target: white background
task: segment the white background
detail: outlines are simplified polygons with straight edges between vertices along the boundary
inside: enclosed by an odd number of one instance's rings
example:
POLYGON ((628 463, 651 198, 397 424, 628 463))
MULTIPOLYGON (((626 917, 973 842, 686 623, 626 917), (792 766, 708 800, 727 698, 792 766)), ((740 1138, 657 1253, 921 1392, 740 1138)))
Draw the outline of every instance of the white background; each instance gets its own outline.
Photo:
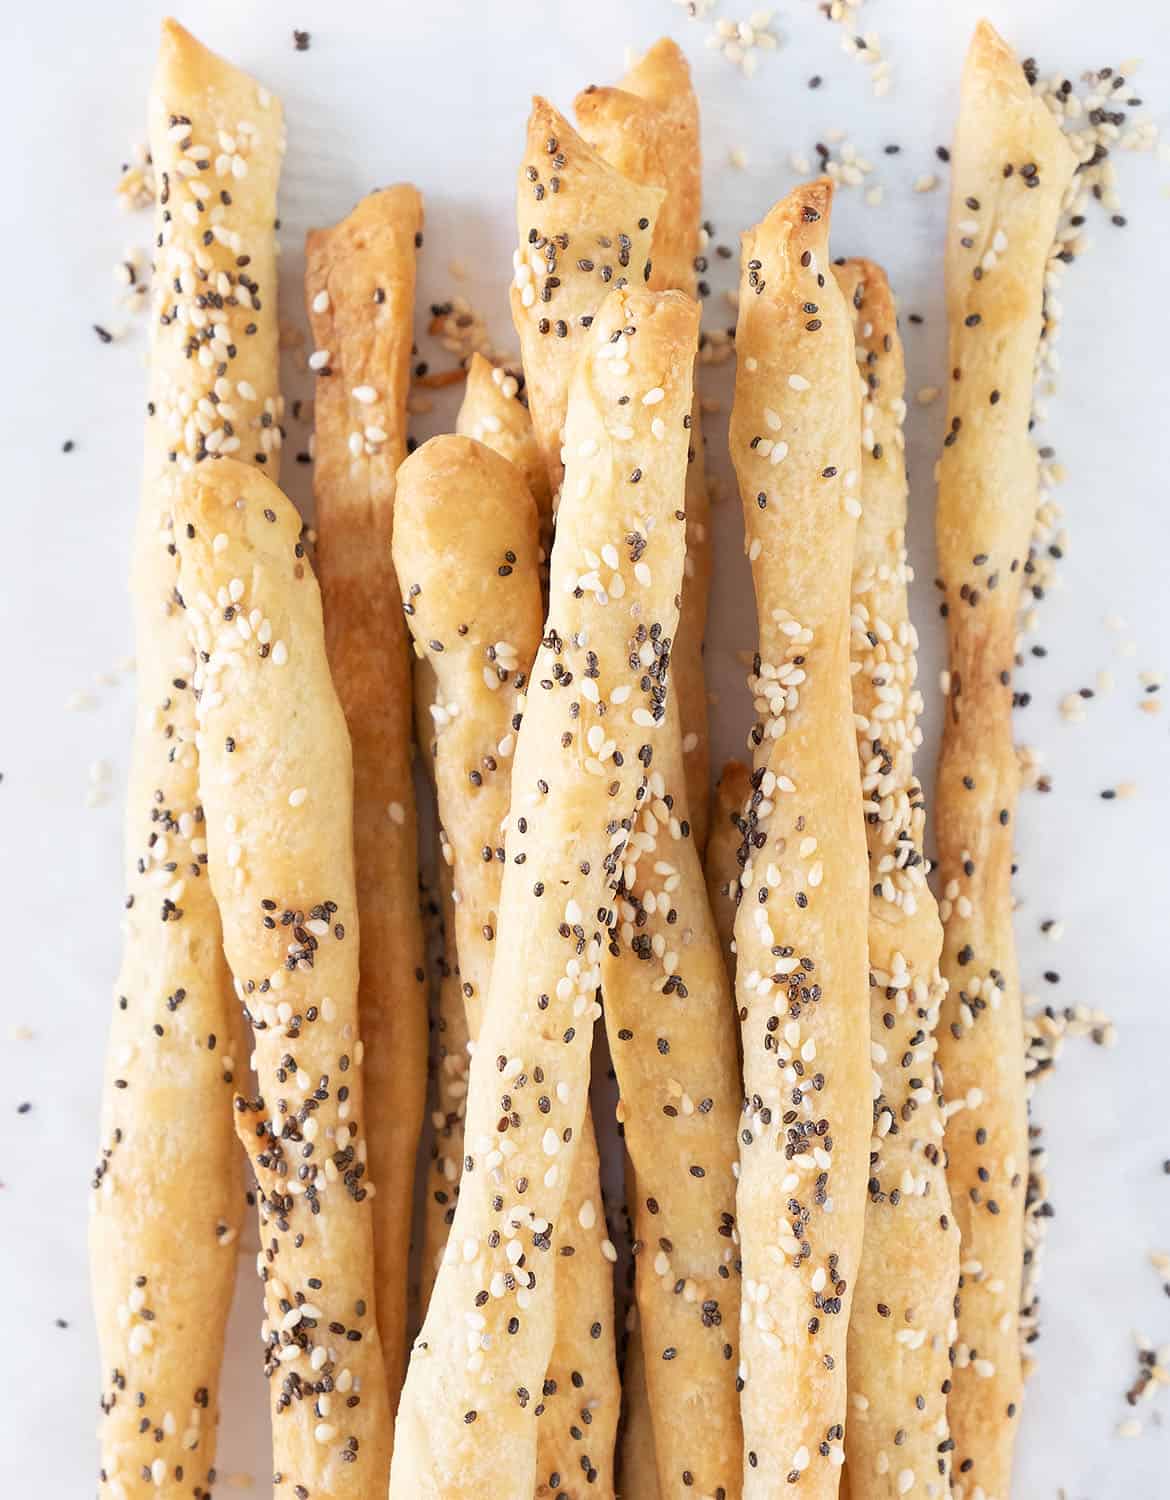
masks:
MULTIPOLYGON (((110 990, 119 958, 120 802, 131 723, 133 678, 95 682, 133 649, 125 577, 138 484, 145 328, 117 311, 112 269, 127 245, 146 246, 149 217, 124 218, 111 193, 130 142, 141 138, 159 16, 155 3, 3 6, 3 356, 0 365, 4 548, 0 572, 0 910, 4 942, 0 1159, 0 1267, 6 1352, 0 1414, 0 1492, 69 1500, 94 1492, 97 1355, 88 1303, 84 1226, 110 990), (87 808, 88 767, 100 758, 113 768, 109 803, 87 808), (100 345, 92 323, 131 328, 123 342, 100 345), (95 699, 82 713, 66 706, 79 690, 95 699)), ((1034 694, 1018 734, 1046 752, 1054 791, 1026 797, 1020 815, 1019 935, 1026 988, 1056 1002, 1100 1005, 1118 1024, 1115 1051, 1072 1042, 1037 1105, 1050 1142, 1054 1211, 1043 1289, 1044 1331, 1023 1422, 1018 1496, 1086 1500, 1170 1496, 1170 1445, 1150 1406, 1144 1436, 1128 1443, 1113 1435, 1136 1367, 1133 1331, 1170 1341, 1170 1307, 1146 1253, 1170 1246, 1167 963, 1167 716, 1140 714, 1138 672, 1170 665, 1166 263, 1170 256, 1170 165, 1124 156, 1119 164, 1127 229, 1093 221, 1094 251, 1066 277, 1062 380, 1045 434, 1064 460, 1071 550, 1036 636, 1050 654, 1025 666, 1018 685, 1034 694), (1116 683, 1077 727, 1061 723, 1058 700, 1109 668, 1116 683), (1132 801, 1102 802, 1099 789, 1129 779, 1139 788, 1132 801), (1038 936, 1045 917, 1067 923, 1059 947, 1038 936)), ((513 348, 504 295, 513 240, 512 188, 530 92, 541 90, 565 110, 578 87, 619 77, 624 53, 669 30, 691 56, 704 114, 705 210, 728 245, 795 181, 787 157, 842 128, 875 163, 887 197, 879 210, 847 191, 835 211, 834 250, 880 258, 920 327, 906 326, 910 388, 945 383, 940 264, 946 193, 912 194, 914 177, 941 168, 933 149, 950 139, 960 60, 978 10, 967 0, 868 0, 862 23, 880 33, 895 85, 883 100, 810 0, 788 0, 775 19, 785 43, 749 82, 703 44, 707 29, 664 0, 508 5, 494 0, 274 5, 203 0, 180 17, 200 36, 281 94, 290 142, 282 190, 283 316, 300 324, 303 231, 341 216, 369 188, 409 176, 425 192, 428 227, 421 265, 420 346, 436 367, 450 362, 422 337, 426 304, 459 290, 490 315, 499 347, 513 348), (308 54, 293 51, 293 25, 312 31, 308 54), (460 286, 448 268, 457 257, 470 273, 460 286), (746 170, 728 165, 732 147, 746 151, 746 170)), ((992 15, 1018 50, 1068 74, 1145 55, 1133 88, 1170 133, 1170 55, 1161 0, 999 0, 992 15)), ((720 571, 708 640, 718 755, 740 750, 746 717, 739 652, 754 634, 722 416, 709 417, 720 571)), ((268 1465, 251 1270, 242 1262, 219 1464, 221 1477, 255 1472, 257 1497, 268 1465)), ((916 605, 929 707, 924 773, 933 761, 939 640, 932 596, 931 469, 942 425, 942 403, 910 412, 916 605)), ((726 327, 734 263, 714 261, 707 324, 726 327)), ((454 398, 414 424, 420 437, 451 423, 454 398)), ((705 394, 729 401, 730 365, 706 379, 705 394)), ((303 504, 308 471, 288 462, 284 475, 303 504)))

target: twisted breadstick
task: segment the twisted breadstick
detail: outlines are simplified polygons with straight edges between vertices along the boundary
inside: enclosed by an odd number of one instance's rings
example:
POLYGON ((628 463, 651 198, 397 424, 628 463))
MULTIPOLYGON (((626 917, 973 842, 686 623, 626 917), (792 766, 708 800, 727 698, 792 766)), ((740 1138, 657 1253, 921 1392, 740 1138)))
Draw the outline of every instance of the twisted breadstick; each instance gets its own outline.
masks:
MULTIPOLYGON (((461 986, 474 1045, 493 966, 511 782, 511 760, 542 627, 537 512, 518 469, 486 447, 465 437, 432 438, 400 470, 394 557, 408 597, 405 608, 415 647, 436 677, 438 705, 435 768, 445 856, 452 862, 456 888, 455 919, 461 986)), ((538 1487, 570 1495, 585 1452, 594 1472, 590 1494, 612 1494, 612 1451, 620 1398, 614 1351, 611 1254, 598 1182, 597 1153, 588 1117, 573 1156, 568 1197, 572 1216, 556 1239, 556 1254, 572 1262, 557 1295, 557 1335, 544 1384, 544 1412, 538 1428, 538 1487)))
POLYGON ((203 465, 182 481, 176 505, 180 589, 196 654, 201 793, 206 816, 209 874, 224 925, 224 949, 252 1031, 260 1098, 236 1098, 237 1130, 250 1156, 258 1187, 261 1237, 258 1269, 265 1291, 264 1346, 273 1417, 274 1490, 281 1496, 381 1497, 385 1494, 391 1427, 375 1308, 374 1238, 364 1125, 362 1048, 358 1023, 358 936, 352 845, 352 775, 348 734, 327 664, 319 592, 299 540, 301 519, 275 486, 254 471, 227 460, 203 465))
POLYGON ((360 1013, 370 1097, 369 1163, 381 1191, 374 1204, 378 1317, 392 1411, 396 1405, 406 1354, 406 1297, 414 1168, 426 1089, 426 999, 417 885, 417 834, 410 764, 411 692, 405 629, 390 554, 396 468, 405 454, 405 407, 411 346, 416 247, 421 238, 422 205, 415 188, 403 184, 368 196, 337 226, 307 235, 305 298, 321 364, 315 404, 315 490, 320 571, 331 672, 347 719, 353 750, 355 852, 362 930, 360 1013))
POLYGON ((543 517, 551 511, 551 495, 548 473, 540 447, 537 443, 530 412, 522 397, 520 380, 503 368, 493 365, 480 354, 474 353, 469 364, 463 397, 456 420, 456 433, 476 439, 513 463, 520 472, 543 517))
POLYGON ((946 1134, 951 1192, 962 1240, 958 1335, 950 1409, 956 1500, 1006 1500, 1021 1387, 1018 1323, 1028 1148, 1021 1007, 1012 931, 1011 864, 1018 773, 1011 732, 1012 672, 1020 591, 1037 500, 1037 458, 1028 437, 1034 360, 1041 328, 1045 265, 1075 161, 1056 121, 1030 91, 1016 58, 988 24, 978 26, 966 61, 952 165, 952 196, 946 255, 951 380, 947 436, 938 471, 938 568, 948 626, 949 685, 938 777, 938 835, 944 933, 942 972, 949 985, 938 1046, 950 1116, 946 1134))
POLYGON ((214 452, 230 452, 276 470, 280 449, 274 220, 284 134, 281 105, 252 79, 209 52, 176 23, 166 21, 151 95, 150 140, 158 187, 148 410, 143 487, 132 574, 139 701, 127 805, 124 946, 106 1062, 101 1151, 92 1186, 89 1254, 103 1370, 100 1493, 111 1500, 178 1500, 212 1483, 220 1365, 243 1208, 242 1177, 230 1113, 241 1021, 222 954, 220 924, 206 872, 197 764, 191 654, 181 609, 177 608, 172 502, 177 478, 214 452))
POLYGON ((584 1118, 600 954, 616 916, 610 905, 636 805, 645 795, 664 716, 665 672, 677 616, 684 534, 682 504, 697 309, 682 296, 625 291, 610 295, 595 320, 575 379, 565 435, 569 463, 552 564, 550 617, 532 675, 532 690, 517 744, 495 959, 469 1090, 464 1171, 451 1239, 403 1392, 391 1487, 394 1498, 495 1496, 531 1500, 536 1478, 536 1411, 553 1341, 555 1290, 547 1254, 566 1208, 567 1175, 557 1157, 576 1142, 584 1118), (639 399, 651 388, 664 391, 655 412, 639 399))
MULTIPOLYGON (((529 117, 524 161, 518 174, 517 209, 519 247, 514 256, 514 276, 510 291, 512 316, 520 340, 527 390, 536 436, 544 457, 553 497, 559 492, 563 476, 562 437, 568 394, 561 369, 575 367, 581 350, 588 346, 588 331, 609 290, 642 287, 649 277, 653 225, 664 199, 661 190, 626 180, 610 167, 544 99, 536 97, 529 117)), ((550 515, 542 510, 541 524, 547 531, 550 515)))
MULTIPOLYGON (((579 1472, 597 1498, 613 1492, 612 1456, 620 1396, 615 1360, 610 1246, 600 1189, 598 1157, 590 1112, 587 1108, 582 1142, 572 1159, 568 1200, 575 1207, 555 1245, 559 1257, 579 1256, 557 1290, 555 1340, 544 1382, 544 1415, 538 1429, 537 1494, 571 1494, 579 1472), (579 1460, 582 1443, 587 1443, 591 1469, 582 1472, 579 1460)), ((535 441, 529 410, 516 399, 503 372, 491 369, 490 382, 483 374, 491 368, 481 359, 481 371, 471 370, 457 426, 472 430, 487 446, 511 459, 548 492, 548 476, 535 441)), ((503 792, 501 822, 506 815, 511 776, 493 777, 498 793, 503 792)), ((529 665, 534 656, 539 633, 521 659, 529 665)), ((480 991, 486 989, 486 972, 481 978, 480 991)))
MULTIPOLYGON (((663 188, 666 194, 654 229, 650 286, 654 289, 674 288, 696 297, 696 263, 700 232, 701 163, 698 104, 685 56, 673 41, 663 37, 628 71, 619 88, 590 88, 578 96, 574 105, 583 137, 625 178, 663 188)), ((707 841, 710 762, 703 649, 712 567, 709 500, 697 393, 692 410, 692 455, 687 477, 687 550, 682 608, 674 655, 674 693, 681 721, 692 838, 701 855, 707 841)))
POLYGON ((738 1213, 743 1256, 742 1407, 746 1456, 744 1495, 786 1496, 797 1482, 804 1496, 835 1497, 844 1453, 846 1332, 860 1252, 871 1115, 867 1000, 865 858, 849 680, 849 599, 860 455, 857 379, 850 317, 828 263, 829 184, 823 180, 796 189, 744 238, 737 347, 738 367, 729 441, 742 496, 759 616, 760 650, 752 685, 760 718, 751 735, 756 761, 748 807, 742 898, 735 931, 745 1087, 738 1213))
POLYGON ((725 764, 712 800, 711 829, 705 860, 705 873, 709 898, 722 949, 731 975, 735 972, 734 931, 743 861, 744 811, 751 793, 750 771, 742 762, 733 760, 725 764))
POLYGON ((851 1500, 893 1500, 912 1491, 935 1497, 948 1495, 950 1462, 946 1408, 960 1247, 945 1176, 941 1079, 935 1063, 935 1029, 945 985, 938 974, 942 932, 923 857, 924 800, 913 766, 922 700, 915 683, 917 637, 909 615, 905 537, 907 484, 902 429, 905 375, 893 298, 881 268, 866 260, 849 260, 835 267, 836 280, 852 313, 863 385, 862 501, 854 554, 852 640, 853 700, 869 858, 870 1033, 874 1076, 873 1121, 865 1231, 848 1337, 849 1416, 845 1432, 851 1500))

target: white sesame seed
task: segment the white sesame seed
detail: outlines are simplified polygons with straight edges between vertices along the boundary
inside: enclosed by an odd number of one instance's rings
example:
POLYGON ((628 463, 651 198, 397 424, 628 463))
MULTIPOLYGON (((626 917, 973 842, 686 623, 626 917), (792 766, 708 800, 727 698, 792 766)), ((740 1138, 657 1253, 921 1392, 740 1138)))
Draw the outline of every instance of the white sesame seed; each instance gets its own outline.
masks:
POLYGON ((364 405, 369 405, 374 403, 377 398, 377 391, 372 386, 366 385, 360 385, 352 389, 351 394, 355 400, 364 405))
POLYGON ((322 313, 328 310, 330 306, 330 297, 327 289, 322 289, 315 296, 312 303, 312 310, 316 313, 322 313))
POLYGON ((299 807, 306 801, 308 794, 307 788, 303 787, 298 787, 289 793, 288 802, 291 807, 299 807))

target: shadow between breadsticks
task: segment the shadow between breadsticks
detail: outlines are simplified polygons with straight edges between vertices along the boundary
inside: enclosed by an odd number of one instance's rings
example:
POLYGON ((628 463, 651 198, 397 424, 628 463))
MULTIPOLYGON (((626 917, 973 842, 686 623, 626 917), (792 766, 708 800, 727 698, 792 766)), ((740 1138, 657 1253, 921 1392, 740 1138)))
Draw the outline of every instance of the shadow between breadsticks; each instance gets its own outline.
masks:
POLYGON ((300 516, 274 485, 257 472, 223 459, 184 478, 176 504, 179 580, 196 666, 201 794, 205 814, 209 875, 223 923, 224 949, 252 1034, 259 1096, 235 1101, 237 1131, 249 1155, 257 1183, 261 1249, 256 1260, 266 1302, 262 1335, 273 1422, 273 1474, 278 1493, 374 1498, 384 1496, 390 1455, 391 1423, 376 1316, 373 1204, 377 1185, 369 1173, 358 999, 359 926, 354 874, 350 743, 326 657, 320 594, 300 538, 300 516))
MULTIPOLYGON (((435 675, 435 765, 443 855, 454 877, 454 918, 461 986, 473 1050, 494 965, 514 753, 542 628, 537 508, 518 468, 485 445, 461 436, 440 436, 424 444, 400 469, 394 552, 416 653, 435 675)), ((563 1231, 557 1235, 556 1252, 566 1267, 556 1295, 557 1340, 544 1383, 538 1434, 538 1482, 550 1485, 550 1493, 588 1481, 590 1493, 613 1494, 612 1453, 619 1398, 614 1349, 611 1247, 598 1185, 596 1147, 590 1133, 574 1154, 563 1231)))
POLYGON ((738 1217, 743 1259, 742 1390, 746 1497, 786 1496, 795 1483, 806 1497, 836 1497, 844 1453, 846 1332, 860 1255, 871 1121, 866 946, 866 856, 849 680, 850 577, 857 515, 860 450, 858 387, 851 320, 828 261, 830 183, 820 180, 796 189, 744 238, 730 448, 740 487, 759 618, 760 652, 750 683, 759 717, 749 737, 755 763, 746 817, 742 895, 736 926, 736 990, 743 1033, 745 1107, 741 1122, 738 1217))
POLYGON ((126 885, 122 956, 106 1058, 99 1159, 91 1182, 90 1264, 103 1374, 99 1492, 110 1500, 175 1500, 213 1482, 223 1340, 235 1278, 244 1184, 230 1115, 234 1080, 248 1059, 237 1051, 243 1031, 222 950, 220 922, 208 880, 198 778, 191 652, 176 589, 173 505, 177 483, 195 464, 219 451, 277 470, 280 450, 274 221, 285 132, 280 103, 253 79, 208 51, 173 21, 164 22, 148 117, 157 188, 145 464, 132 568, 138 698, 125 823, 126 885), (216 291, 216 311, 208 311, 207 289, 216 291))
MULTIPOLYGON (((520 342, 530 411, 549 477, 552 509, 556 506, 564 471, 562 446, 568 396, 562 368, 574 368, 589 339, 589 330, 608 291, 647 285, 654 225, 662 204, 662 189, 630 181, 609 166, 547 101, 536 96, 528 122, 524 156, 517 180, 518 245, 509 295, 513 320, 520 342)), ((550 533, 551 513, 541 512, 542 540, 550 533)))
POLYGON ((729 974, 734 978, 735 966, 734 929, 744 857, 743 841, 745 829, 744 814, 751 792, 750 771, 741 761, 733 760, 725 764, 711 799, 710 833, 705 860, 705 875, 709 899, 729 974))
POLYGON ((637 802, 644 798, 665 716, 666 671, 677 618, 684 540, 682 505, 697 309, 686 297, 625 291, 610 295, 592 327, 576 374, 568 411, 568 468, 553 557, 549 614, 516 747, 495 960, 469 1087, 464 1168, 454 1226, 423 1330, 416 1341, 401 1405, 391 1490, 395 1498, 499 1496, 530 1500, 536 1483, 536 1413, 555 1326, 555 1273, 549 1253, 567 1206, 568 1174, 559 1158, 575 1145, 584 1118, 601 952, 616 920, 616 888, 637 802), (650 412, 628 399, 655 384, 664 388, 665 439, 652 435, 650 412), (617 546, 616 567, 601 560, 611 542, 617 546))
POLYGON ((316 350, 314 491, 317 515, 317 548, 330 668, 349 728, 354 766, 354 846, 362 927, 361 1016, 369 1091, 370 1169, 381 1191, 373 1206, 378 1315, 392 1412, 396 1405, 407 1353, 406 1298, 415 1163, 426 1092, 427 1004, 418 898, 417 831, 411 768, 411 683, 405 628, 390 553, 396 470, 405 454, 405 412, 412 333, 416 248, 421 239, 422 203, 414 187, 400 185, 369 195, 339 224, 307 235, 305 297, 316 350))
POLYGON ((1012 929, 1011 865, 1019 778, 1012 738, 1012 676, 1020 595, 1037 501, 1037 457, 1029 437, 1034 362, 1042 325, 1045 269, 1061 204, 1076 163, 1057 123, 1040 100, 1033 98, 1017 59, 988 24, 980 23, 967 56, 952 161, 952 191, 945 257, 949 332, 948 430, 938 468, 937 540, 944 615, 947 620, 949 681, 938 775, 937 810, 944 976, 949 985, 938 1042, 949 1115, 946 1136, 951 1194, 963 1242, 951 1414, 955 1500, 1007 1500, 1016 1422, 1022 1391, 1018 1324, 1028 1151, 1021 1003, 1012 929))
MULTIPOLYGON (((685 57, 674 41, 663 37, 628 70, 619 87, 592 87, 579 94, 574 105, 582 135, 624 178, 662 188, 666 194, 654 225, 649 286, 656 290, 674 287, 695 298, 700 234, 701 161, 698 103, 685 57)), ((687 476, 687 551, 679 630, 673 658, 673 694, 679 707, 692 837, 700 855, 706 850, 710 771, 707 698, 703 651, 712 568, 709 501, 696 374, 696 391, 692 413, 692 454, 687 476)))
POLYGON ((944 1170, 942 1078, 935 1061, 939 1007, 946 988, 939 971, 942 931, 923 853, 926 802, 914 768, 923 698, 916 684, 918 640, 909 612, 906 545, 907 483, 903 433, 905 372, 893 296, 880 267, 856 258, 834 266, 836 279, 852 313, 862 385, 861 505, 854 556, 851 654, 854 711, 869 862, 870 1029, 874 1096, 865 1231, 849 1329, 846 1455, 851 1500, 892 1500, 915 1491, 934 1497, 949 1494, 948 1403, 960 1242, 944 1170))

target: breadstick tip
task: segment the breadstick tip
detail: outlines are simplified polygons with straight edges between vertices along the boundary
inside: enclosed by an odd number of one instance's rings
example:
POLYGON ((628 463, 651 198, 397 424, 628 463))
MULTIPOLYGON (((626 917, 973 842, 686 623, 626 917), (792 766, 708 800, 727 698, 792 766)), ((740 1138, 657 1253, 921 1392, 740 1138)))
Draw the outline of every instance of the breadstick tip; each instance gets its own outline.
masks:
POLYGON ((886 274, 880 265, 864 257, 851 257, 834 264, 834 271, 841 290, 855 312, 864 312, 864 323, 867 331, 861 341, 868 348, 880 349, 887 337, 892 338, 897 328, 897 313, 896 302, 886 274))
POLYGON ((296 544, 303 525, 298 511, 281 490, 255 467, 227 456, 209 461, 179 478, 174 507, 174 526, 181 545, 184 529, 189 537, 197 535, 209 537, 214 551, 217 538, 228 528, 249 538, 257 552, 272 552, 296 544))
MULTIPOLYGON (((829 230, 834 189, 830 179, 822 177, 800 185, 778 201, 759 224, 744 233, 742 240, 742 260, 746 272, 754 269, 750 263, 766 257, 770 260, 795 261, 808 252, 823 264, 827 263, 829 230)), ((753 281, 752 290, 763 291, 762 285, 757 288, 753 281)))

